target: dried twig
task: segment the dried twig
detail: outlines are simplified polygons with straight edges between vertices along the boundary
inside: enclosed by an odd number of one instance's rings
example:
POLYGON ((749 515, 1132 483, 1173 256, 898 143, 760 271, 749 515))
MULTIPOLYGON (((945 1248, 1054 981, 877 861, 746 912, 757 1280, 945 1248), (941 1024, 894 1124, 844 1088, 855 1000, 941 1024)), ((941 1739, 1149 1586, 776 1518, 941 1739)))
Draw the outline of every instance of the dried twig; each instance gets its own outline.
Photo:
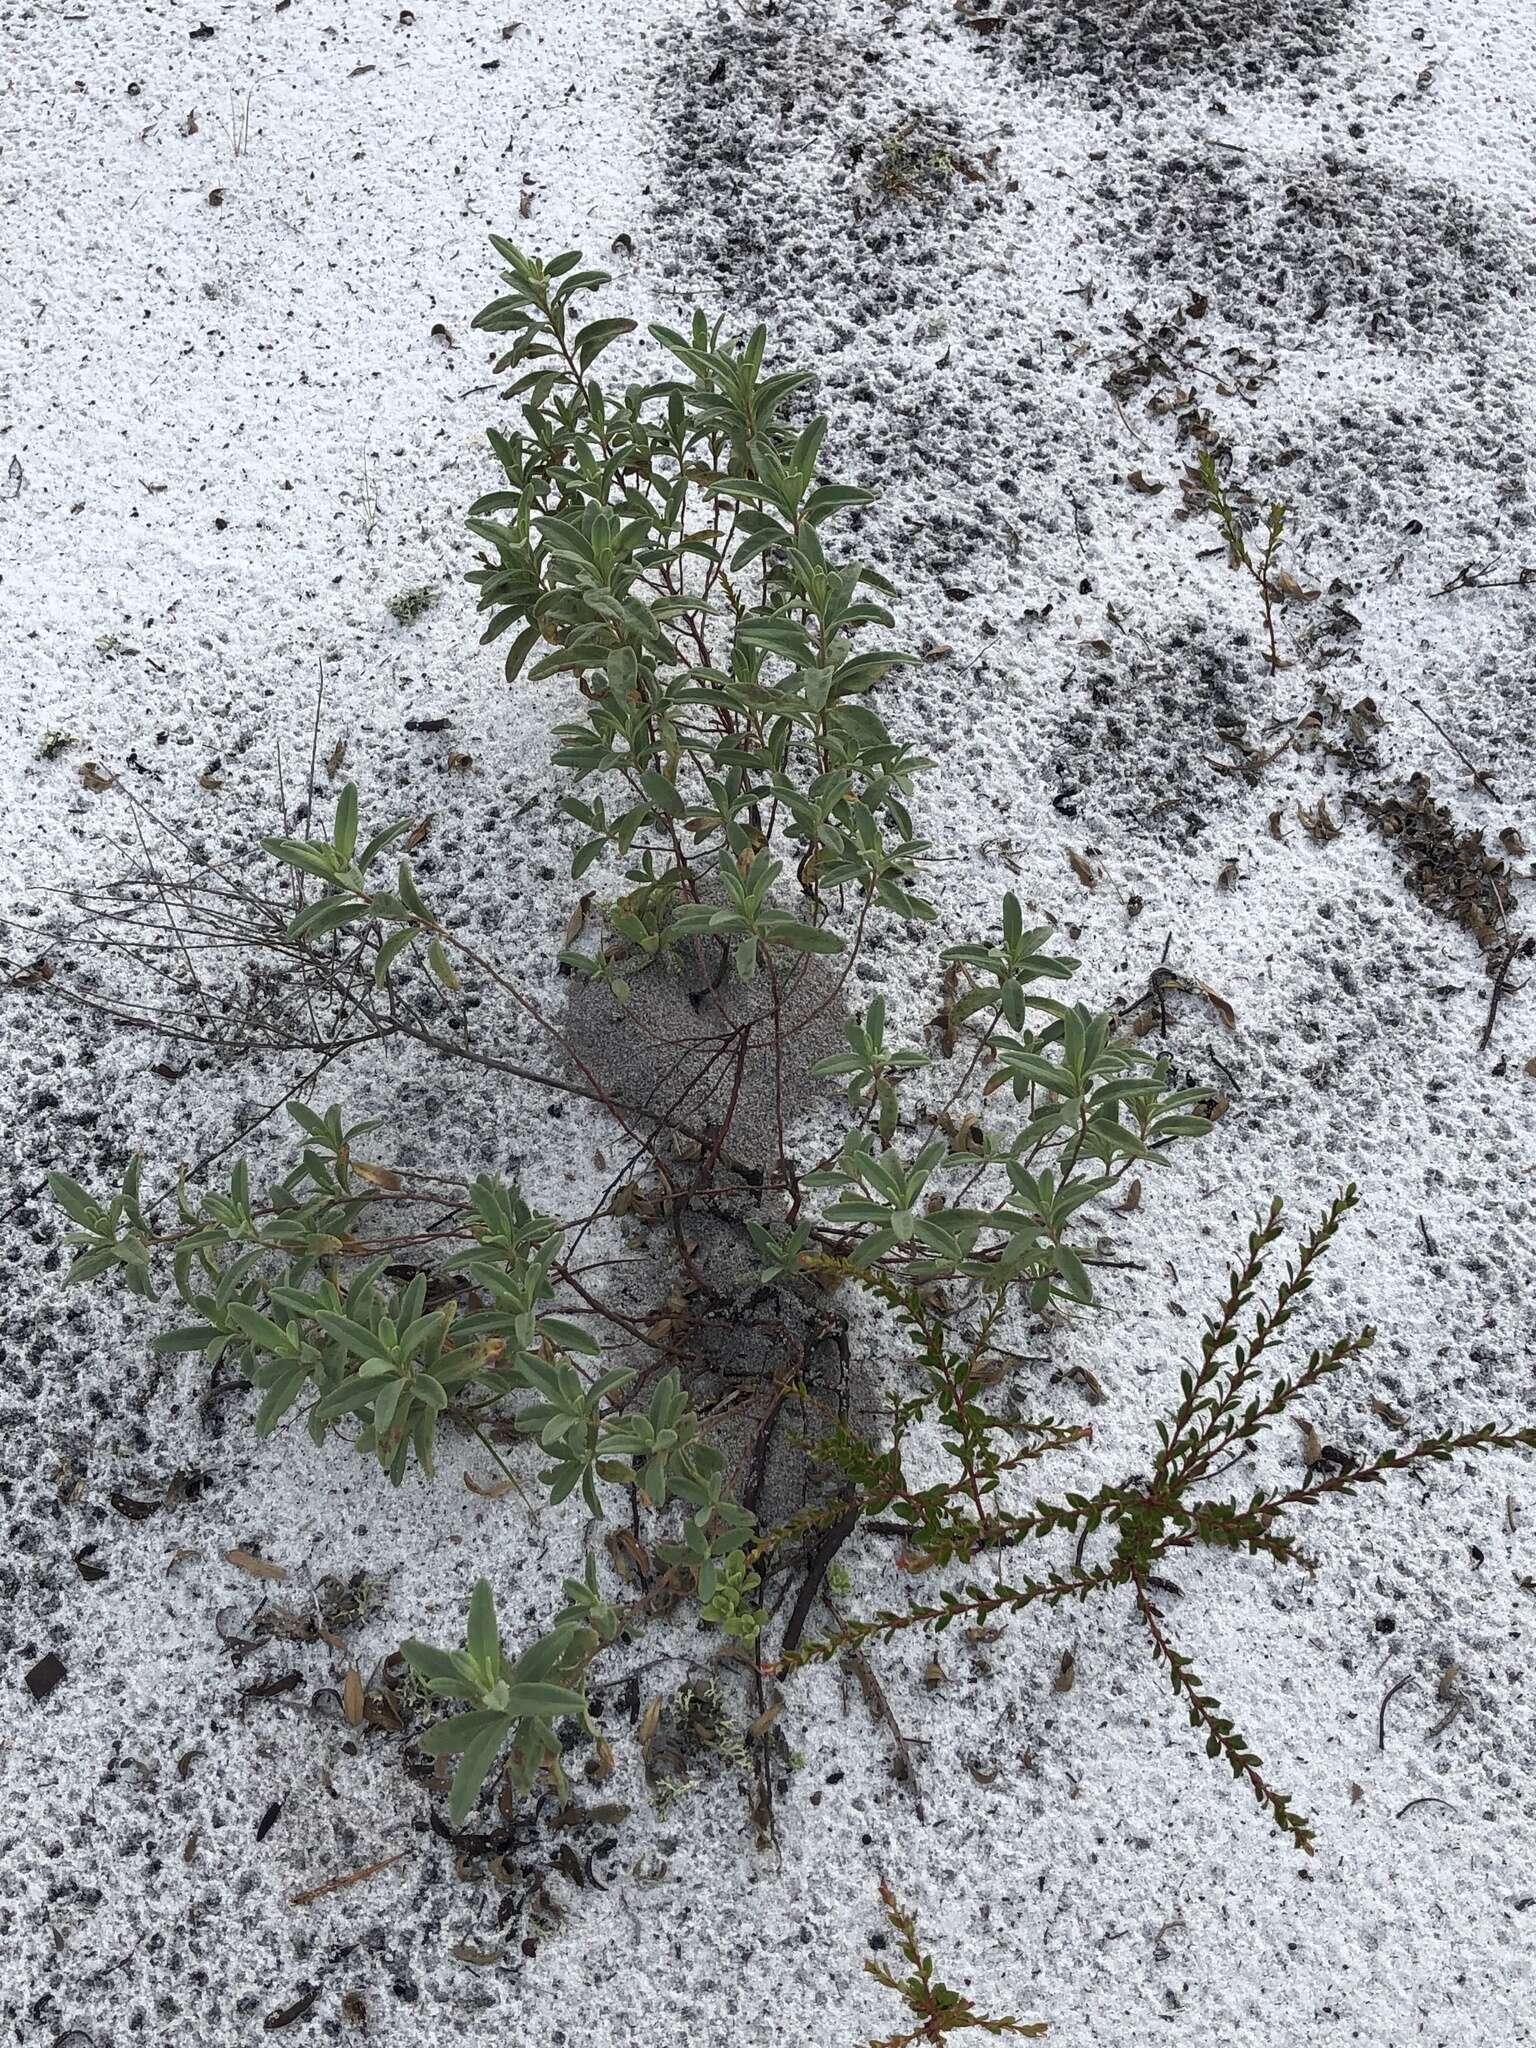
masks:
POLYGON ((1524 940, 1524 934, 1515 934, 1505 943, 1491 990, 1486 1017, 1479 1043, 1479 1052, 1487 1051, 1494 1031, 1499 1005, 1508 988, 1509 969, 1524 940))
POLYGON ((1378 1750, 1385 1751, 1385 1729, 1386 1709, 1393 1697, 1411 1681, 1414 1674, 1409 1672, 1388 1689, 1381 1701, 1378 1716, 1378 1750))
POLYGON ((1434 593, 1438 598, 1462 591, 1478 591, 1497 588, 1529 588, 1536 584, 1536 565, 1523 565, 1513 577, 1495 577, 1488 573, 1496 566, 1496 558, 1485 563, 1474 561, 1464 564, 1447 583, 1434 593))
MULTIPOLYGON (((853 1673, 872 1715, 886 1726, 898 1753, 902 1779, 910 1788, 918 1820, 926 1823, 926 1814, 910 1743, 897 1721, 886 1695, 868 1659, 857 1645, 849 1645, 843 1653, 845 1663, 853 1673)), ((824 1589, 821 1596, 841 1634, 848 1624, 824 1589)))
POLYGON ((297 1906, 305 1905, 369 1879, 402 1861, 410 1852, 405 1850, 292 1895, 290 1903, 297 1906))
POLYGON ((1414 709, 1438 732, 1470 772, 1476 784, 1497 800, 1502 801, 1501 795, 1486 772, 1478 768, 1472 759, 1444 726, 1426 708, 1417 697, 1409 700, 1414 709))

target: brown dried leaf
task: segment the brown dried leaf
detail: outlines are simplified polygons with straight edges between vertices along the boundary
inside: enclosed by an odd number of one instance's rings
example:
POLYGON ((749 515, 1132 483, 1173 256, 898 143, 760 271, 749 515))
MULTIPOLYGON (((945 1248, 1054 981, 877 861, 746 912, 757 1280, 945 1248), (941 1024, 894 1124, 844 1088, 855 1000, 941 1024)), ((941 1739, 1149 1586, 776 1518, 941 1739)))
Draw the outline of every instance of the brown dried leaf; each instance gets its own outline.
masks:
POLYGON ((1102 1383, 1087 1365, 1078 1362, 1069 1369, 1069 1376, 1077 1380, 1090 1404, 1095 1406, 1103 1404, 1107 1397, 1102 1383))
POLYGON ((405 838, 404 847, 407 851, 415 850, 425 842, 429 835, 433 821, 433 813, 424 816, 405 838))
POLYGON ((512 1492, 521 1490, 515 1478, 509 1477, 493 1482, 481 1482, 466 1470, 463 1475, 466 1488, 478 1497, 489 1500, 499 1500, 512 1492))
POLYGON ((1238 1028, 1235 1012, 1230 1002, 1224 997, 1203 983, 1199 985, 1201 992, 1216 1011, 1227 1030, 1234 1031, 1238 1028))
POLYGON ((595 891, 588 891, 581 896, 572 912, 565 928, 564 942, 568 946, 573 945, 586 925, 591 906, 595 898, 595 891))
POLYGON ((1068 857, 1073 870, 1081 884, 1086 888, 1091 890, 1097 887, 1098 877, 1087 859, 1074 849, 1068 849, 1068 857))
POLYGON ((783 1709, 784 1701, 781 1694, 750 1724, 746 1732, 750 1740, 760 1740, 767 1734, 783 1709))
POLYGON ((1053 1690, 1063 1694, 1071 1691, 1075 1683, 1076 1675, 1075 1653, 1069 1649, 1063 1652, 1057 1672, 1053 1680, 1053 1690))
POLYGON ((352 1171, 367 1184, 387 1192, 398 1191, 403 1185, 401 1174, 392 1169, 378 1164, 353 1159, 349 1161, 352 1171))
POLYGON ((1128 474, 1126 481, 1133 490, 1146 495, 1156 495, 1168 487, 1165 482, 1149 480, 1139 468, 1128 474))
POLYGON ((1325 797, 1319 797, 1315 808, 1310 812, 1298 803, 1296 807, 1296 814, 1311 838, 1318 844, 1326 844, 1342 836, 1342 828, 1332 817, 1328 809, 1325 797))
POLYGON ((107 774, 93 761, 88 760, 82 764, 79 772, 81 780, 87 789, 99 793, 114 787, 117 777, 107 774))
POLYGON ((653 1697, 648 1703, 641 1718, 637 1731, 637 1741, 642 1753, 646 1751, 654 1740, 660 1725, 663 1701, 659 1695, 653 1697))
POLYGON ((279 1581, 287 1580, 287 1568, 249 1552, 232 1548, 223 1553, 225 1561, 253 1577, 279 1581))
POLYGON ((336 744, 325 764, 328 777, 332 780, 336 778, 345 762, 347 751, 346 741, 343 737, 336 744))
MULTIPOLYGON (((1229 1031, 1237 1029, 1237 1013, 1219 989, 1213 989, 1207 981, 1196 981, 1192 975, 1182 975, 1170 967, 1154 967, 1148 992, 1158 997, 1177 991, 1183 995, 1202 995, 1229 1031)), ((1158 1021, 1153 1013, 1153 1023, 1158 1021)))
POLYGON ((591 1825, 615 1826, 628 1819, 634 1810, 631 1806, 621 1803, 597 1803, 587 1807, 571 1800, 554 1816, 554 1825, 561 1829, 573 1829, 591 1825))
POLYGON ((364 1688, 360 1672, 355 1665, 349 1665, 345 1675, 342 1691, 342 1702, 344 1717, 350 1727, 360 1727, 364 1719, 364 1688))
POLYGON ((137 1521, 148 1519, 160 1510, 163 1503, 155 1500, 141 1500, 115 1491, 108 1496, 113 1509, 127 1519, 137 1521))
POLYGON ((611 1745, 606 1738, 599 1737, 595 1745, 595 1755, 584 1765, 584 1774, 589 1783, 598 1784, 606 1782, 613 1774, 616 1767, 616 1759, 611 1745))

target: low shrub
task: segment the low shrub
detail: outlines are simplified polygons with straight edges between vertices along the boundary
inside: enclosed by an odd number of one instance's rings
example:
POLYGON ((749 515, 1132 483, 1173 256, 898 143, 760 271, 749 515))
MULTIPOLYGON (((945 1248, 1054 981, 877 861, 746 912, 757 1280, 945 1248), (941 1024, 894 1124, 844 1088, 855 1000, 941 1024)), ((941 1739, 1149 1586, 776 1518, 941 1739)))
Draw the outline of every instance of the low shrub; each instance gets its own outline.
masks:
MULTIPOLYGON (((549 1631, 514 1656, 502 1647, 488 1581, 476 1586, 463 1648, 405 1647, 430 1695, 464 1705, 424 1737, 429 1754, 459 1754, 451 1812, 462 1821, 487 1778, 561 1779, 561 1722, 584 1719, 590 1669, 682 1599, 747 1652, 767 1737, 766 1681, 898 1635, 1121 1593, 1196 1734, 1302 1851, 1314 1837, 1172 1635, 1156 1600, 1160 1565, 1195 1547, 1297 1563, 1296 1518, 1411 1465, 1536 1443, 1536 1428, 1454 1432, 1234 1498, 1218 1485, 1239 1452, 1372 1342, 1368 1329, 1313 1350, 1293 1377, 1267 1375, 1356 1192, 1347 1189, 1308 1233, 1268 1297, 1263 1282, 1284 1227, 1278 1201, 1256 1225, 1137 1478, 1087 1492, 1037 1493, 1039 1466, 1085 1439, 1085 1427, 992 1406, 1011 1316, 1087 1313, 1095 1303, 1096 1211, 1211 1129, 1209 1090, 1182 1086, 1107 1014, 1068 998, 1075 963, 1009 893, 991 930, 937 953, 941 1024, 927 1045, 891 1043, 885 1002, 843 1006, 873 922, 931 923, 921 885, 928 847, 908 806, 927 762, 883 721, 877 687, 904 664, 881 575, 830 548, 828 529, 872 494, 822 476, 825 419, 803 416, 808 372, 771 370, 764 329, 733 341, 719 321, 651 332, 669 367, 659 380, 607 387, 596 366, 636 323, 577 310, 607 279, 570 252, 544 264, 497 238, 505 288, 474 324, 502 338, 522 425, 489 436, 505 480, 468 517, 482 552, 470 578, 510 679, 563 683, 572 699, 554 757, 596 906, 560 957, 614 1035, 638 1035, 645 989, 683 990, 686 1025, 651 1087, 626 1093, 584 1040, 429 901, 397 821, 365 834, 355 785, 340 793, 328 836, 265 841, 280 878, 268 893, 208 872, 130 878, 112 913, 126 924, 158 905, 179 932, 264 953, 275 985, 259 1043, 332 1059, 395 1038, 596 1105, 627 1155, 592 1214, 561 1220, 497 1178, 420 1173, 372 1156, 377 1128, 290 1100, 299 1146, 290 1169, 258 1191, 242 1162, 219 1190, 146 1201, 137 1165, 104 1197, 55 1175, 79 1282, 110 1276, 152 1299, 166 1270, 187 1319, 157 1346, 235 1361, 258 1393, 258 1432, 299 1419, 316 1445, 341 1435, 394 1481, 432 1476, 445 1430, 472 1433, 514 1479, 500 1446, 530 1444, 547 1494, 623 1525, 645 1560, 640 1591, 587 1567, 549 1631), (671 1257, 649 1313, 606 1294, 573 1250, 597 1226, 647 1225, 671 1257), (837 1552, 864 1528, 923 1589, 903 1607, 845 1621, 827 1595, 837 1552), (825 1485, 777 1517, 763 1499, 765 1447, 791 1399, 813 1422, 825 1485), (886 1410, 884 1426, 817 1398, 811 1359, 827 1342, 858 1355, 886 1410), (469 983, 546 1038, 547 1069, 459 1029, 469 983), (795 1052, 840 1018, 842 1044, 804 1067, 842 1121, 835 1143, 791 1115, 795 1052), (706 1365, 750 1335, 766 1361, 755 1386, 694 1399, 706 1365), (807 1639, 818 1599, 835 1619, 807 1639)), ((1211 487, 1237 559, 1247 544, 1211 487)))

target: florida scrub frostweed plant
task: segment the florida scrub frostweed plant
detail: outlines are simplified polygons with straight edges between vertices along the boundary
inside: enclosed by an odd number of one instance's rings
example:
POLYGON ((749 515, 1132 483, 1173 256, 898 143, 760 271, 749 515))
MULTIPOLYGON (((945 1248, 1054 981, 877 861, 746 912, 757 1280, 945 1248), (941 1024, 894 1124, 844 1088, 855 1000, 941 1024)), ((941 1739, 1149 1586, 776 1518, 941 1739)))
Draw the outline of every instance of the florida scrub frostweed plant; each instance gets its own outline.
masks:
MULTIPOLYGON (((770 370, 764 328, 739 341, 698 313, 687 332, 654 327, 664 375, 610 387, 597 369, 636 323, 581 315, 580 301, 608 281, 571 251, 544 264, 497 237, 504 289, 475 325, 502 338, 520 425, 489 434, 504 482, 470 509, 480 557, 469 577, 509 680, 561 684, 573 698, 554 756, 577 837, 572 869, 602 901, 565 967, 602 985, 622 1020, 638 975, 693 975, 702 1066, 736 1077, 722 1097, 624 1100, 514 976, 430 903, 395 822, 363 838, 357 789, 341 792, 329 837, 264 842, 297 897, 259 933, 302 987, 326 994, 334 1044, 409 1038, 441 1055, 582 1097, 620 1129, 651 1189, 609 1186, 595 1218, 546 1215, 493 1175, 415 1174, 357 1153, 374 1128, 292 1102, 300 1156, 259 1192, 241 1163, 221 1191, 176 1190, 177 1224, 163 1228, 134 1171, 107 1200, 58 1177, 79 1281, 113 1272, 151 1299, 164 1264, 190 1317, 162 1346, 235 1360, 258 1391, 264 1434, 299 1413, 317 1445, 341 1434, 399 1484, 413 1467, 431 1477, 445 1429, 534 1449, 547 1495, 606 1518, 622 1493, 649 1522, 669 1598, 607 1598, 590 1569, 548 1632, 513 1660, 502 1648, 488 1583, 477 1585, 462 1650, 406 1649, 433 1696, 465 1707, 423 1738, 431 1754, 459 1754, 454 1815, 502 1768, 522 1790, 560 1770, 559 1720, 583 1720, 588 1668, 686 1592, 707 1624, 759 1653, 785 1577, 803 1576, 775 1661, 780 1671, 916 1627, 994 1618, 1121 1588, 1197 1731, 1303 1849, 1312 1838, 1169 1634, 1155 1600, 1157 1563, 1193 1545, 1295 1558, 1283 1518, 1410 1462, 1536 1441, 1529 1429, 1448 1436, 1239 1503, 1210 1494, 1223 1454, 1248 1443, 1302 1391, 1364 1350, 1364 1335, 1314 1355, 1298 1378, 1257 1388, 1257 1360, 1283 1331, 1353 1194, 1330 1212, 1246 1340, 1238 1332, 1280 1228, 1278 1209, 1255 1235, 1143 1481, 1052 1501, 1023 1491, 1037 1462, 1084 1439, 1081 1426, 1000 1414, 987 1405, 1008 1314, 1091 1310, 1098 1229, 1114 1191, 1210 1130, 1206 1091, 1181 1087, 1112 1017, 1057 994, 1078 966, 1009 893, 993 931, 939 951, 952 996, 946 1045, 890 1046, 882 997, 845 1019, 844 1045, 812 1070, 843 1093, 846 1128, 832 1151, 801 1151, 781 1112, 766 1166, 735 1159, 731 1124, 748 1060, 765 1053, 778 1072, 802 1021, 841 997, 874 920, 935 921, 921 887, 928 848, 909 807, 927 763, 876 708, 876 687, 914 658, 895 646, 885 578, 831 546, 829 529, 873 494, 822 476, 826 420, 806 414, 807 372, 770 370), (764 1287, 860 1291, 899 1336, 886 1441, 835 1422, 820 1447, 838 1492, 777 1528, 763 1518, 688 1386, 721 1308, 689 1248, 688 1218, 704 1216, 750 1240, 764 1287), (836 1549, 871 1514, 905 1529, 904 1567, 927 1574, 923 1599, 800 1641, 836 1549), (568 1244, 621 1209, 620 1192, 667 1226, 685 1281, 654 1316, 603 1293, 568 1244), (499 997, 551 1045, 547 1073, 440 1027, 469 982, 499 997), (914 1485, 904 1460, 923 1429, 936 1430, 947 1476, 914 1485), (1005 1580, 1007 1554, 1066 1546, 1070 1557, 1005 1580), (911 1100, 915 1075, 951 1084, 938 1109, 911 1100), (767 993, 744 1009, 710 997, 748 986, 767 993)), ((796 1372, 794 1357, 758 1397, 765 1431, 796 1372)), ((155 877, 159 897, 201 915, 206 896, 155 877)))

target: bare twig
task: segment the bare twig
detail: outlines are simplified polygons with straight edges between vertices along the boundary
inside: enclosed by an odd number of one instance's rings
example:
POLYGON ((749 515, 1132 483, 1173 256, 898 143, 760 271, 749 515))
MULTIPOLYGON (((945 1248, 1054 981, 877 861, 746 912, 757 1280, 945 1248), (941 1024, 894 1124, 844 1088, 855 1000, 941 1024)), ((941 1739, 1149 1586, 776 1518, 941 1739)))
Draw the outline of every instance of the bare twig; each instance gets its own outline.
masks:
POLYGON ((1501 794, 1485 771, 1481 770, 1440 721, 1432 715, 1417 697, 1409 699, 1413 708, 1437 731, 1467 768, 1476 784, 1497 800, 1502 801, 1501 794))
POLYGON ((401 1862, 410 1852, 406 1850, 333 1878, 291 1896, 290 1903, 297 1906, 309 1904, 371 1878, 401 1862))
POLYGON ((1378 1714, 1378 1751, 1385 1751, 1385 1730, 1387 1706, 1397 1693, 1410 1683, 1414 1674, 1409 1672, 1388 1689, 1381 1701, 1378 1714))

